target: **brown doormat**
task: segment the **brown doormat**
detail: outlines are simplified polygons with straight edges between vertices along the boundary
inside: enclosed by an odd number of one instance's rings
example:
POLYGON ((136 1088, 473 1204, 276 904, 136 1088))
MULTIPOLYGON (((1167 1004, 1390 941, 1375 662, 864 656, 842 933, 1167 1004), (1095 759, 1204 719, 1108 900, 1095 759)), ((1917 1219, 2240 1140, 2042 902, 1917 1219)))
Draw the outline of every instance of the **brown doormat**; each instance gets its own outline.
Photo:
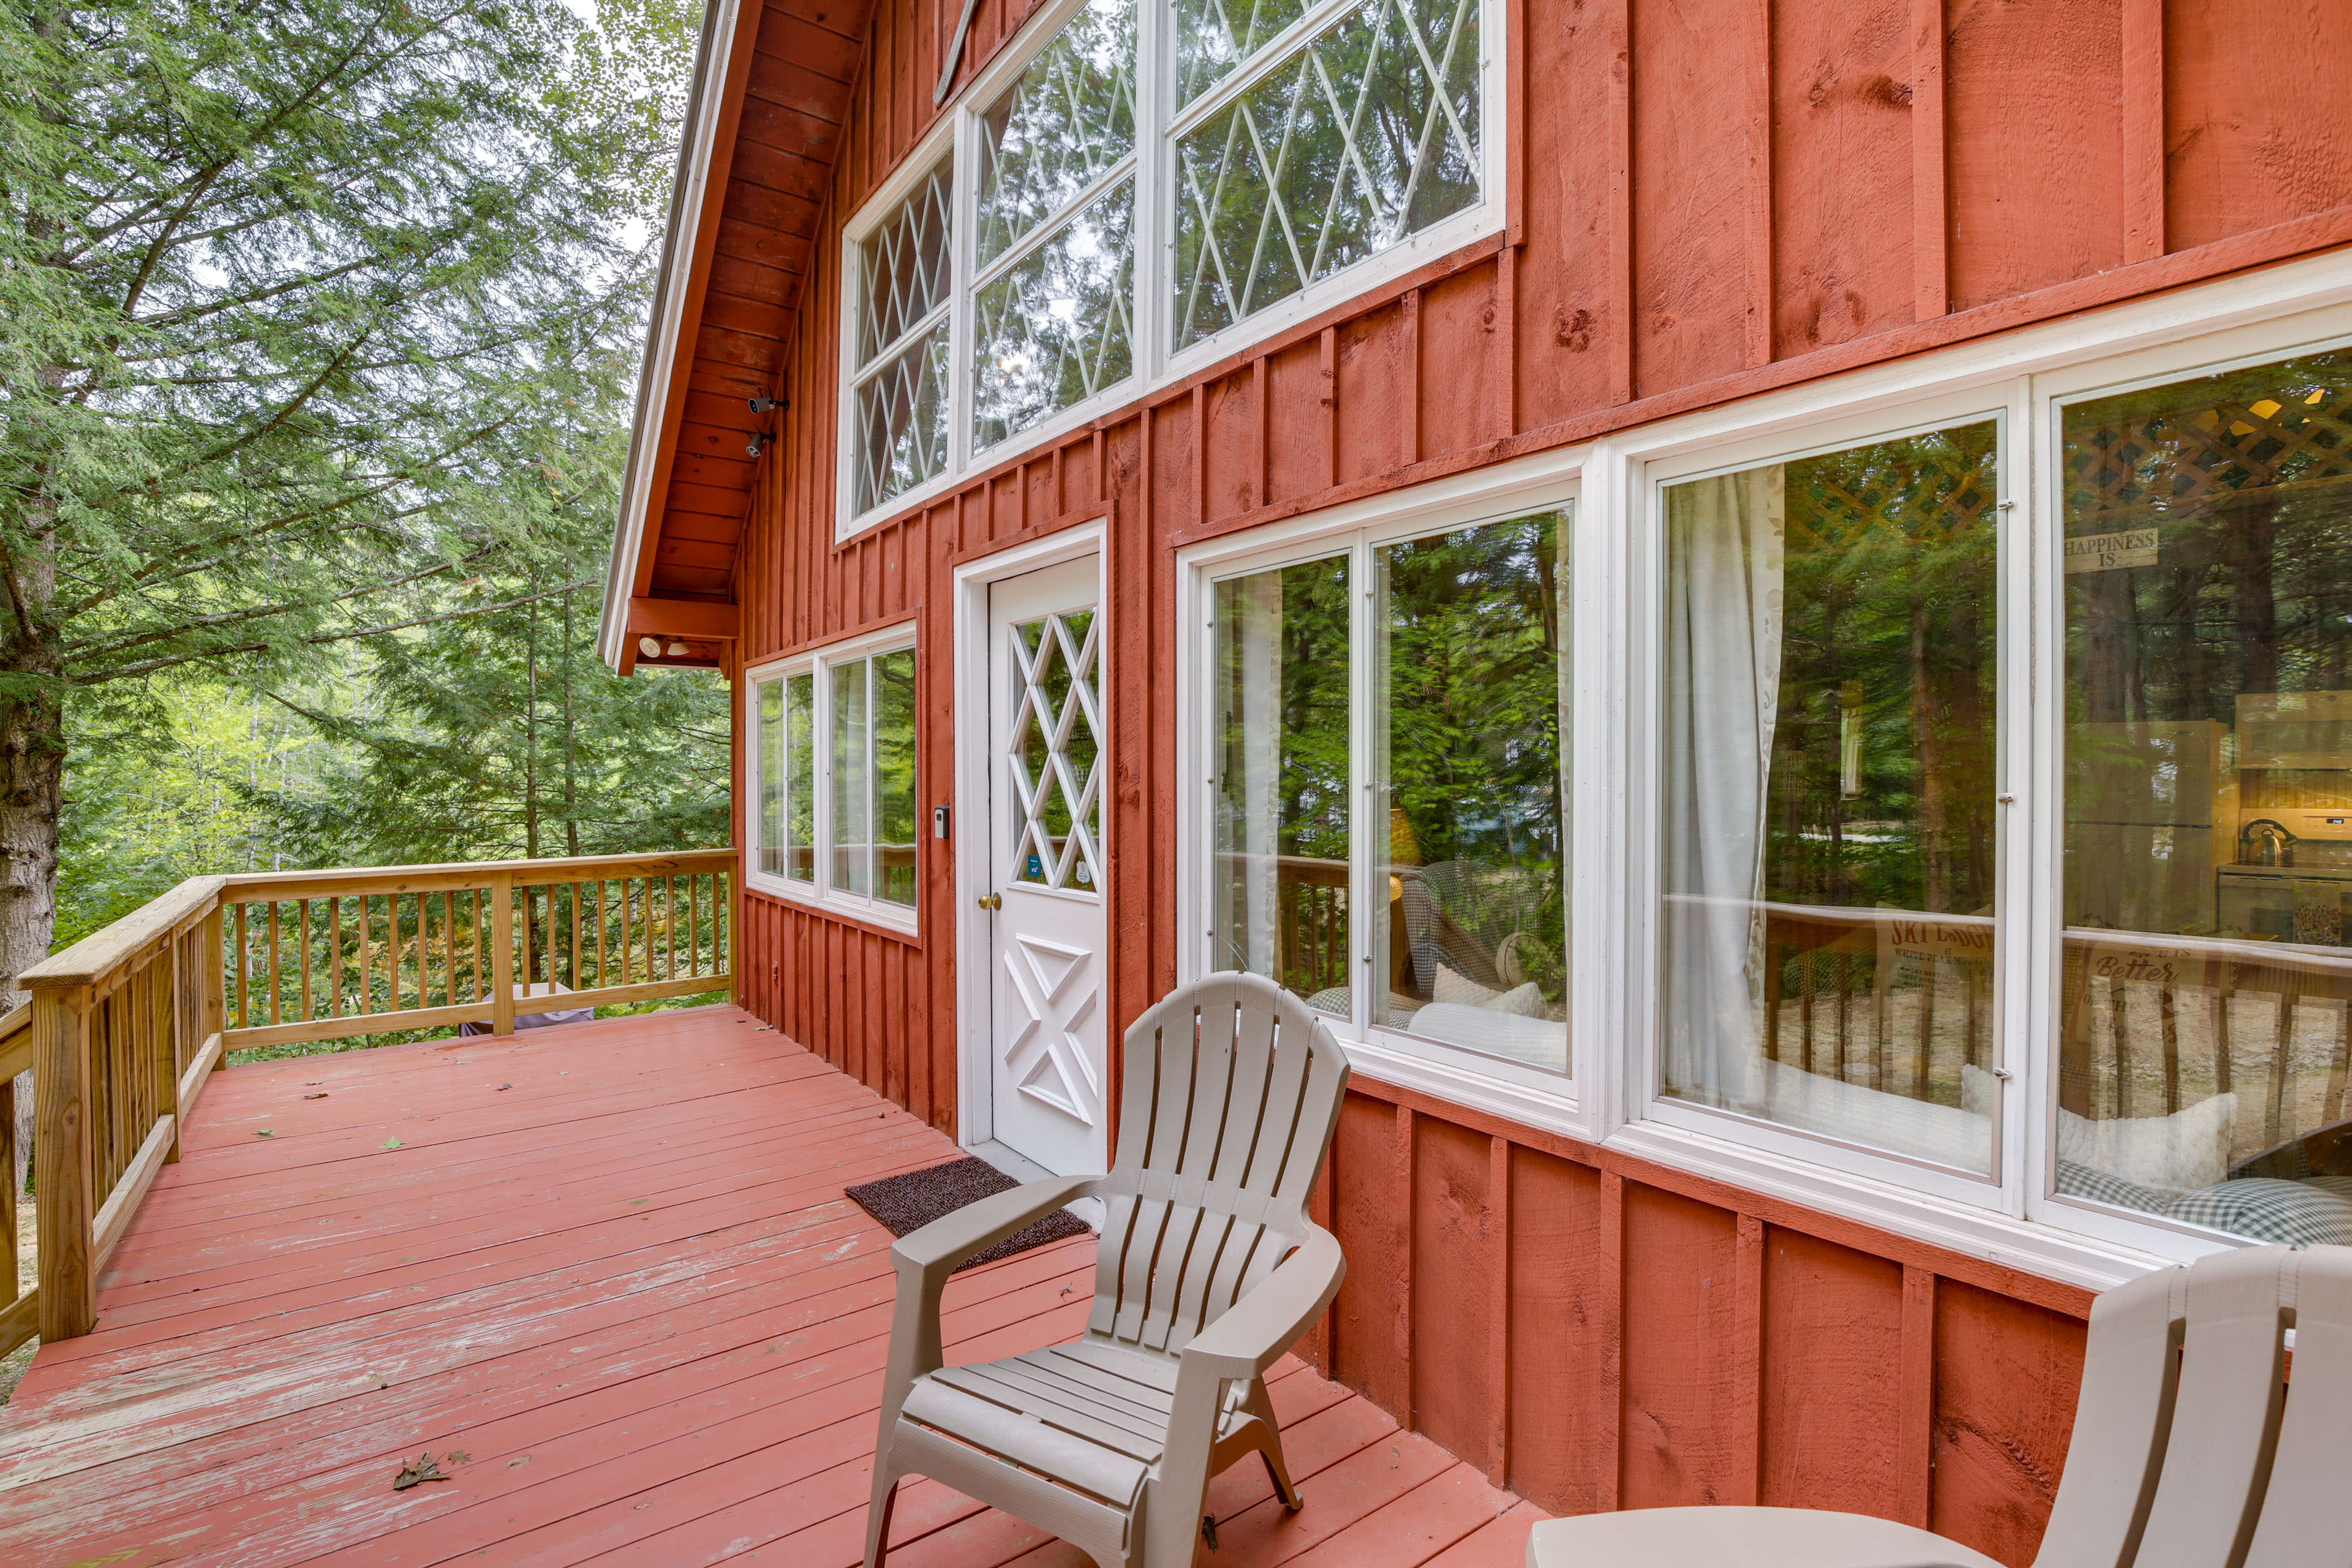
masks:
MULTIPOLYGON (((982 1158, 970 1157, 845 1189, 845 1194, 898 1237, 906 1236, 938 1218, 983 1198, 1014 1188, 1018 1184, 982 1158)), ((1092 1234, 1090 1227, 1066 1209, 1057 1209, 1042 1219, 958 1265, 957 1272, 1012 1256, 1061 1238, 1092 1234)))

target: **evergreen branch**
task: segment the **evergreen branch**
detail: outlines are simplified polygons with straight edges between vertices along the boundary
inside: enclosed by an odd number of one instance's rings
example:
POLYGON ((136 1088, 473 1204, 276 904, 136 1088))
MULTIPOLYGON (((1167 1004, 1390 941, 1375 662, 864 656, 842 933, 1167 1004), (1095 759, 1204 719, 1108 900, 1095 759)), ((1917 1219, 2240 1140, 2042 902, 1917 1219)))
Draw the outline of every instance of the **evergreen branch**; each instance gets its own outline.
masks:
MULTIPOLYGON (((406 621, 307 636, 294 640, 306 646, 322 646, 392 633, 509 609, 592 585, 593 579, 583 578, 548 590, 496 604, 476 606, 406 621)), ((214 658, 268 651, 274 644, 265 641, 167 656, 72 678, 73 684, 84 688, 214 658)))
POLYGON ((430 567, 322 598, 292 601, 194 618, 171 626, 103 642, 85 642, 67 646, 65 655, 69 660, 110 655, 188 634, 308 609, 317 609, 383 592, 465 565, 470 565, 490 553, 494 547, 487 546, 457 563, 438 562, 430 567))

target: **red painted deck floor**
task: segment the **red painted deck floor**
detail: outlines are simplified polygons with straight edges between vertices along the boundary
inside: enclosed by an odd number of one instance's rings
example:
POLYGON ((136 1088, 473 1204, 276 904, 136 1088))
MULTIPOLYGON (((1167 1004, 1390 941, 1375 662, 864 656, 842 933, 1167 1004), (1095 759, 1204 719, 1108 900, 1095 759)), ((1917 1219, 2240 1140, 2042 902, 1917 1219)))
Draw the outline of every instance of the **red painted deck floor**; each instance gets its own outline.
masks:
MULTIPOLYGON (((887 1233, 841 1195, 843 1185, 953 1157, 950 1142, 738 1010, 709 1008, 533 1031, 507 1040, 417 1045, 234 1068, 215 1077, 193 1118, 184 1162, 166 1170, 109 1268, 96 1334, 47 1347, 0 1421, 0 1560, 13 1565, 572 1563, 683 1565, 740 1560, 837 1568, 859 1562, 892 1287, 887 1233), (428 1450, 452 1478, 394 1490, 402 1462, 428 1450)), ((1286 1517, 1254 1462, 1221 1476, 1212 1493, 1222 1550, 1199 1558, 1214 1568, 1518 1564, 1535 1510, 1360 1398, 1286 1360, 1271 1389, 1307 1507, 1286 1517)), ((950 1359, 997 1357, 1076 1333, 1087 1307, 1092 1242, 1077 1238, 959 1276, 946 1298, 950 1359)), ((1073 1549, 932 1482, 902 1490, 892 1563, 908 1568, 1085 1563, 1073 1549)))

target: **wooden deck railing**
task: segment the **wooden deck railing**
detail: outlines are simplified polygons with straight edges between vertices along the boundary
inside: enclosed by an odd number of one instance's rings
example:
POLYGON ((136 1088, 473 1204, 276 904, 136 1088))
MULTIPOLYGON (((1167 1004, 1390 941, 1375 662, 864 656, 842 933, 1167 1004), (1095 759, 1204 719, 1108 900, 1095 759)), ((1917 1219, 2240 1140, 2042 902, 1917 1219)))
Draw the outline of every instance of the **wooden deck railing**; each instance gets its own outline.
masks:
MULTIPOLYGON (((35 1180, 38 1231, 37 1289, 0 1308, 0 1355, 37 1332, 49 1342, 91 1331, 99 1275, 160 1169, 178 1157, 179 1127, 228 1049, 479 1024, 502 1036, 534 1014, 732 990, 736 852, 716 851, 197 878, 18 975, 30 1000, 0 1021, 0 1070, 36 1072, 35 1180)), ((13 1137, 13 1093, 0 1079, 0 1155, 13 1137)), ((14 1215, 6 1251, 8 1289, 16 1289, 14 1215)))

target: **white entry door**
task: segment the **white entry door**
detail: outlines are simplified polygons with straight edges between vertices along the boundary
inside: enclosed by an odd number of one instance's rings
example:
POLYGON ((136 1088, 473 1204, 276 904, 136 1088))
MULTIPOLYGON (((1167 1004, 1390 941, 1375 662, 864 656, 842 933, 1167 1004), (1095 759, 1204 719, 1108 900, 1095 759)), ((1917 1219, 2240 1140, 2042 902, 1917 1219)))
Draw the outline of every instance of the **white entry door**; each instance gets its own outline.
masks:
POLYGON ((1097 562, 1092 556, 992 584, 989 616, 990 883, 979 895, 991 912, 991 1082, 993 1138, 1056 1175, 1095 1173, 1107 1168, 1104 861, 1101 847, 1107 769, 1100 765, 1102 620, 1097 612, 1097 562))

